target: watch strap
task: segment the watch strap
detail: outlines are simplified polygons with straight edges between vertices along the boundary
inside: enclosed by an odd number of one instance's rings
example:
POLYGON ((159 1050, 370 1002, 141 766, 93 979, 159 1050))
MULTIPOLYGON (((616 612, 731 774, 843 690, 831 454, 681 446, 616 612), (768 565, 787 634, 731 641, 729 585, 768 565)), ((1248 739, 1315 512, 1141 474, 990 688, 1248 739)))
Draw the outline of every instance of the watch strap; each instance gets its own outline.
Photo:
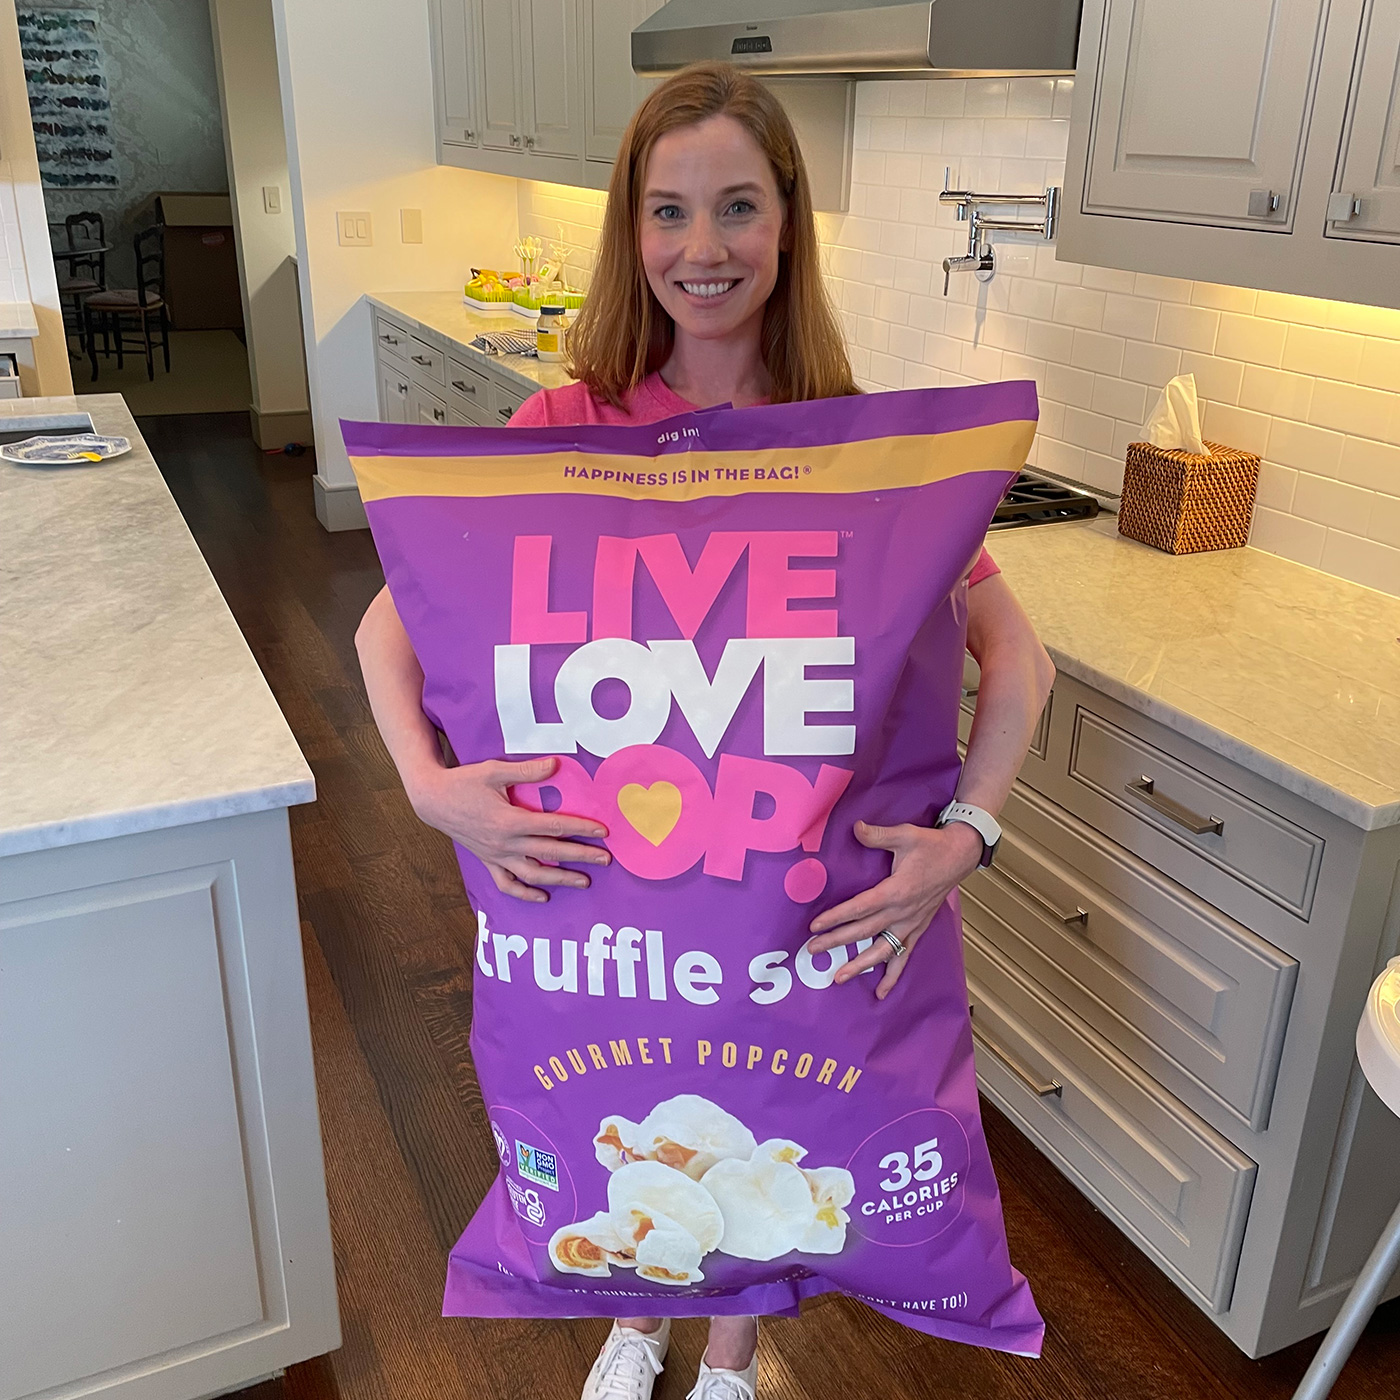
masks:
POLYGON ((955 799, 946 806, 939 815, 935 825, 940 828, 952 822, 961 822, 970 826, 982 837, 984 849, 979 866, 990 867, 1002 834, 1000 825, 992 815, 980 807, 959 802, 955 799))

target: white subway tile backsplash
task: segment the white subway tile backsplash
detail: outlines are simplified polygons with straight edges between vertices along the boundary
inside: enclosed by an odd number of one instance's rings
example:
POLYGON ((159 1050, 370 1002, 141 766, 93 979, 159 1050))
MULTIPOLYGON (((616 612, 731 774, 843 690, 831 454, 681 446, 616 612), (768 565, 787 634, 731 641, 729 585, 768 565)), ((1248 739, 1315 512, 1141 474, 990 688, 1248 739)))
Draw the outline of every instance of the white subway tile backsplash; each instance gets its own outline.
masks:
POLYGON ((1282 368, 1304 374, 1354 382, 1359 372, 1364 341, 1354 335, 1302 325, 1293 324, 1288 329, 1282 364, 1282 368))
POLYGON ((1226 312, 1221 315, 1216 344, 1216 354, 1270 367, 1279 367, 1282 363, 1287 334, 1289 327, 1283 322, 1264 319, 1254 316, 1226 312))
POLYGON ((1245 367, 1238 362, 1192 351, 1182 351, 1180 373, 1191 373, 1194 377, 1199 398, 1231 404, 1241 403, 1240 391, 1245 367))
POLYGON ((1360 535, 1368 533, 1375 493, 1330 478, 1299 472, 1292 507, 1294 513, 1327 526, 1360 535))
POLYGON ((1315 425, 1362 436, 1385 440, 1400 424, 1395 423, 1397 395, 1328 379, 1318 379, 1315 384, 1308 419, 1315 425))
POLYGON ((1393 594, 1400 594, 1400 549, 1338 531, 1329 531, 1319 564, 1325 571, 1341 575, 1373 588, 1393 594))
MULTIPOLYGON (((948 168, 952 186, 1038 191, 1062 181, 1073 79, 859 81, 851 210, 818 216, 825 268, 858 381, 868 389, 952 385, 1001 377, 1034 379, 1041 394, 1039 430, 1029 458, 1038 468, 1113 492, 1121 489, 1123 458, 1166 381, 1181 371, 1196 375, 1206 436, 1264 457, 1251 540, 1257 547, 1400 594, 1400 312, 1058 261, 1054 245, 1012 234, 993 234, 1000 266, 989 283, 955 272, 944 297, 941 259, 967 251, 967 226, 936 199, 948 168)), ((603 195, 521 181, 518 200, 521 232, 569 244, 569 272, 586 285, 604 202, 603 195)))
POLYGON ((1328 532, 1324 526, 1288 513, 1278 511, 1256 504, 1250 535, 1250 545, 1314 567, 1321 567, 1323 550, 1328 532))
POLYGON ((1162 304, 1159 316, 1156 339, 1161 343, 1181 348, 1209 353, 1213 352, 1221 313, 1215 310, 1174 302, 1162 304))
POLYGON ((1126 342, 1120 337, 1083 329, 1076 329, 1071 352, 1071 364, 1077 368, 1094 371, 1101 374, 1118 375, 1121 371, 1126 342))
MULTIPOLYGON (((1353 437, 1338 443, 1336 462, 1331 473, 1340 479, 1359 486, 1400 496, 1400 446, 1353 437)), ((1400 545, 1400 539, 1392 542, 1400 545)))

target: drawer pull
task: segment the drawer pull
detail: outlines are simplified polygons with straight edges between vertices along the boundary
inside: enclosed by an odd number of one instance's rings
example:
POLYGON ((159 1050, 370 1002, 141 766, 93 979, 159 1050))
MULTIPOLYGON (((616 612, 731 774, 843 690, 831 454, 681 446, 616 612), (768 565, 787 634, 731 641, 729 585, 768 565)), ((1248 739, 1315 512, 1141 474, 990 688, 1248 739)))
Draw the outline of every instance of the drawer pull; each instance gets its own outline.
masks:
POLYGON ((433 360, 429 357, 425 357, 415 353, 411 357, 412 361, 420 366, 429 367, 433 364, 433 360))
POLYGON ((1215 816, 1201 817, 1190 809, 1163 795, 1155 793, 1155 779, 1145 774, 1125 785, 1125 791, 1194 835, 1213 833, 1218 835, 1223 834, 1224 819, 1215 816))
POLYGON ((476 385, 468 385, 465 381, 455 379, 451 381, 453 387, 464 394, 475 396, 477 392, 476 385))
POLYGON ((508 421, 512 416, 514 411, 513 407, 507 406, 503 406, 497 410, 497 416, 504 422, 508 421))
POLYGON ((1032 1092, 1041 1097, 1062 1096, 1063 1084, 1055 1079, 1044 1080, 1018 1057, 990 1039, 984 1029, 973 1026, 974 1039, 1032 1092))
POLYGON ((400 342, 398 338, 385 333, 381 333, 380 338, 384 343, 397 346, 400 342))
POLYGON ((1087 926, 1089 914, 1085 908, 1077 906, 1072 912, 1067 912, 1003 867, 988 867, 988 874, 994 874, 1000 880, 1009 885, 1030 903, 1057 921, 1067 925, 1078 923, 1087 926))

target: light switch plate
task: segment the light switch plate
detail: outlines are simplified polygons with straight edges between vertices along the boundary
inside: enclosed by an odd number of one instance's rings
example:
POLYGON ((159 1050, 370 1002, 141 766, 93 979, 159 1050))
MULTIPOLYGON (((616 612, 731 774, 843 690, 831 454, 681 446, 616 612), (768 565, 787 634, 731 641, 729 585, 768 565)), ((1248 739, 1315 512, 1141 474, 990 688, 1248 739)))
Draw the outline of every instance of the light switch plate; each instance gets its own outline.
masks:
POLYGON ((282 207, 280 193, 280 187, 276 185, 269 185, 262 188, 264 209, 267 214, 280 214, 282 207))
POLYGON ((342 211, 337 213, 338 241, 342 246, 369 246, 373 243, 371 214, 367 211, 342 211))
POLYGON ((421 209, 401 208, 401 241, 406 244, 421 244, 423 240, 423 225, 421 209))

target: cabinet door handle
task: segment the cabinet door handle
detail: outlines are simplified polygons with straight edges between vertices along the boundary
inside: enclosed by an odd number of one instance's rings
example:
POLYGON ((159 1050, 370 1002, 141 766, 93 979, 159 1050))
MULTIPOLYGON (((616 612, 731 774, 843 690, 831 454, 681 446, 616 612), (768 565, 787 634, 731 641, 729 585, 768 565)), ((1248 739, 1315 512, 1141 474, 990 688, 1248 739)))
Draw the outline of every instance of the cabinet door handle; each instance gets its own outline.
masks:
POLYGON ((411 358, 413 362, 421 366, 430 367, 433 363, 433 359, 417 354, 413 354, 411 358))
POLYGON ((444 420, 445 414, 445 410, 436 408, 432 411, 434 420, 440 423, 444 420))
POLYGON ((536 143, 536 138, 532 135, 527 135, 524 139, 524 143, 527 148, 533 150, 536 143))
POLYGON ((989 866, 987 873, 995 875, 997 879, 1010 886, 1029 902, 1053 919, 1066 925, 1078 923, 1087 927, 1089 913, 1085 908, 1077 906, 1072 912, 1067 912, 1003 867, 989 866))
POLYGON ((1155 792, 1155 779, 1145 774, 1125 785, 1125 791, 1170 820, 1194 835, 1213 833, 1219 835, 1223 834, 1224 819, 1213 815, 1206 817, 1201 816, 1170 798, 1155 792))
POLYGON ((512 133, 509 139, 512 146, 519 146, 521 143, 521 138, 519 134, 512 133))
POLYGON ((407 395, 409 386, 405 383, 399 381, 398 387, 398 391, 402 395, 407 395))
POLYGON ((469 385, 463 381, 455 379, 451 381, 453 387, 464 394, 475 396, 477 391, 476 385, 469 385))
POLYGON ((1020 1058, 990 1039, 985 1030, 973 1024, 973 1036, 976 1041, 1032 1092, 1040 1097, 1062 1096, 1063 1084, 1057 1079, 1043 1079, 1020 1058))

